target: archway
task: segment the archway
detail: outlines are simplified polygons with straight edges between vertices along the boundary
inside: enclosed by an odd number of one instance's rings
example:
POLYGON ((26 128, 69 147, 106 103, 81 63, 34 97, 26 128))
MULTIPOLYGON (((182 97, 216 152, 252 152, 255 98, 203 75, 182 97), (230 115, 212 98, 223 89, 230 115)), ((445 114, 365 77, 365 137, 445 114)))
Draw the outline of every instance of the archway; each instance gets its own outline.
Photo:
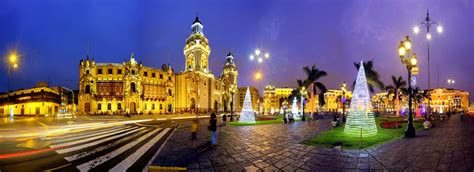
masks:
POLYGON ((191 98, 190 103, 191 101, 190 106, 190 108, 191 110, 195 110, 196 106, 196 103, 194 98, 191 98))
POLYGON ((85 103, 85 112, 88 113, 90 112, 90 103, 85 103))
POLYGON ((135 102, 131 102, 130 105, 130 113, 134 114, 138 111, 136 111, 136 106, 135 102))
POLYGON ((86 85, 85 89, 85 93, 88 94, 90 94, 90 85, 86 85))

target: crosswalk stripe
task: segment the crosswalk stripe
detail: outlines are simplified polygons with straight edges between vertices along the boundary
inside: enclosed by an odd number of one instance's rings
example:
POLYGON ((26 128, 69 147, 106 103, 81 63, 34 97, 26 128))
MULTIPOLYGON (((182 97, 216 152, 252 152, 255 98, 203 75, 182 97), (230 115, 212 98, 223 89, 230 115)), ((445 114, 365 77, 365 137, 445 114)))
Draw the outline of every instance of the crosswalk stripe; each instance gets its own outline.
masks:
POLYGON ((158 135, 152 139, 147 142, 146 144, 141 147, 131 155, 126 158, 126 159, 122 161, 113 168, 108 171, 111 172, 119 172, 127 170, 130 166, 134 164, 137 160, 157 142, 171 129, 167 128, 158 135))
POLYGON ((90 137, 98 136, 112 132, 114 132, 116 131, 130 128, 128 125, 127 127, 121 128, 117 128, 110 130, 108 130, 91 134, 85 134, 81 136, 71 137, 64 139, 60 139, 52 141, 51 142, 55 144, 60 143, 66 142, 74 140, 77 140, 90 137))
POLYGON ((122 126, 118 126, 101 129, 93 130, 83 131, 78 133, 74 133, 73 131, 73 134, 63 135, 51 136, 42 138, 42 140, 47 141, 54 140, 58 138, 64 139, 65 138, 76 137, 80 136, 87 135, 99 132, 111 130, 114 130, 118 128, 123 128, 128 127, 124 125, 122 126))
POLYGON ((124 129, 110 133, 98 136, 92 137, 85 139, 69 142, 58 144, 50 145, 51 148, 60 147, 70 146, 73 145, 82 143, 87 142, 98 139, 113 135, 123 132, 128 131, 136 128, 134 127, 132 128, 124 129))
POLYGON ((65 157, 64 159, 70 162, 83 158, 96 153, 114 146, 124 142, 141 134, 146 131, 142 131, 135 133, 132 135, 122 138, 119 140, 109 143, 109 144, 98 147, 92 150, 85 151, 71 156, 65 157))
POLYGON ((138 128, 131 131, 110 137, 104 138, 106 139, 102 139, 89 143, 80 145, 73 147, 63 149, 59 149, 55 151, 59 154, 62 154, 78 150, 82 149, 99 144, 103 143, 107 141, 115 139, 135 132, 141 130, 146 129, 144 128, 138 128))
POLYGON ((121 147, 120 148, 108 153, 108 154, 102 156, 83 164, 75 167, 81 171, 88 171, 93 168, 117 156, 122 153, 131 148, 142 141, 154 134, 160 130, 160 128, 158 128, 153 131, 148 133, 141 137, 121 147))

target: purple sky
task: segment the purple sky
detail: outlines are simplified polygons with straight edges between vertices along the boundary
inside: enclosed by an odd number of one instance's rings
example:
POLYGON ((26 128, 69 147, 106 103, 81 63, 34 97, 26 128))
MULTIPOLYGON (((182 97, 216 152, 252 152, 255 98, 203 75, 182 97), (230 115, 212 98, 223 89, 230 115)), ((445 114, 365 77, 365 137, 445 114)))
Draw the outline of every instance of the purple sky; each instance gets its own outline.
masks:
MULTIPOLYGON (((319 68, 328 72, 328 76, 322 80, 329 88, 339 88, 343 81, 352 82, 357 74, 352 62, 372 59, 384 82, 389 85, 391 75, 401 75, 406 79, 406 69, 400 62, 397 52, 398 43, 406 34, 410 34, 414 43, 414 49, 419 57, 420 71, 418 78, 418 85, 423 88, 427 88, 427 42, 423 34, 412 35, 412 27, 425 18, 428 7, 432 18, 444 26, 444 33, 434 35, 431 41, 431 77, 432 87, 446 86, 446 79, 450 76, 456 80, 454 87, 474 93, 474 83, 470 75, 474 73, 474 0, 384 0, 351 1, 346 0, 318 1, 314 0, 300 1, 251 0, 247 1, 206 1, 202 0, 182 1, 156 1, 76 0, 68 1, 48 0, 42 1, 12 0, 2 0, 0 4, 0 54, 5 55, 9 49, 18 48, 22 55, 19 70, 13 72, 13 89, 32 87, 37 81, 49 81, 51 85, 59 85, 77 89, 79 60, 85 58, 89 46, 89 55, 99 62, 120 62, 129 58, 131 52, 135 52, 136 58, 148 66, 159 67, 164 63, 168 63, 178 71, 184 69, 184 59, 183 50, 186 38, 191 32, 191 24, 198 12, 211 46, 210 67, 215 74, 219 75, 228 50, 233 53, 239 69, 239 86, 258 85, 252 78, 252 74, 258 66, 247 58, 258 45, 272 55, 269 61, 264 62, 264 79, 261 84, 270 83, 279 87, 287 86, 291 87, 296 86, 295 80, 304 77, 302 66, 316 64, 319 68)), ((7 82, 6 65, 3 61, 0 70, 3 74, 0 78, 0 91, 6 91, 7 82)))

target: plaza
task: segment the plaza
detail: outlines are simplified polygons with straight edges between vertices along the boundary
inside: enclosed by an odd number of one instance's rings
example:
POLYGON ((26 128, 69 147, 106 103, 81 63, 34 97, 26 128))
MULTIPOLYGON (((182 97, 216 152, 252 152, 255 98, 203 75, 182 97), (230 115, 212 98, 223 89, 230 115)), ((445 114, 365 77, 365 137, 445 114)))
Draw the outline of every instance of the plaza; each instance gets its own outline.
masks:
POLYGON ((50 0, 41 1, 0 1, 0 20, 3 24, 0 34, 0 171, 110 171, 114 172, 131 171, 342 171, 474 171, 474 110, 472 77, 474 34, 470 26, 474 23, 474 2, 461 0, 445 1, 355 1, 320 0, 308 1, 168 1, 102 1, 58 2, 50 0))

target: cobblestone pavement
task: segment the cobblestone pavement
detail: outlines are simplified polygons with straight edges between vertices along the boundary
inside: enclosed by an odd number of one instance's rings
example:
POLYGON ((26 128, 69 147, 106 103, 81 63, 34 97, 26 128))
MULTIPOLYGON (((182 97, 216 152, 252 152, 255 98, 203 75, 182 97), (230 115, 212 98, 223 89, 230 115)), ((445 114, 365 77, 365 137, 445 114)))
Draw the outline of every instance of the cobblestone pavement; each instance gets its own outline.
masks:
MULTIPOLYGON (((416 139, 400 139, 366 150, 342 150, 326 148, 320 148, 299 144, 300 142, 328 129, 330 124, 330 119, 307 122, 298 122, 291 124, 277 124, 239 127, 231 126, 219 127, 218 138, 218 146, 207 150, 201 151, 191 148, 189 141, 189 129, 186 130, 184 126, 173 134, 153 163, 154 165, 187 167, 189 171, 355 171, 359 170, 366 171, 388 170, 393 171, 432 171, 436 170, 447 171, 466 171, 474 169, 474 119, 465 117, 462 123, 458 114, 445 121, 430 130, 418 130, 416 139)), ((201 126, 200 135, 208 136, 206 125, 201 126)), ((199 144, 205 143, 207 137, 200 137, 199 144)))

